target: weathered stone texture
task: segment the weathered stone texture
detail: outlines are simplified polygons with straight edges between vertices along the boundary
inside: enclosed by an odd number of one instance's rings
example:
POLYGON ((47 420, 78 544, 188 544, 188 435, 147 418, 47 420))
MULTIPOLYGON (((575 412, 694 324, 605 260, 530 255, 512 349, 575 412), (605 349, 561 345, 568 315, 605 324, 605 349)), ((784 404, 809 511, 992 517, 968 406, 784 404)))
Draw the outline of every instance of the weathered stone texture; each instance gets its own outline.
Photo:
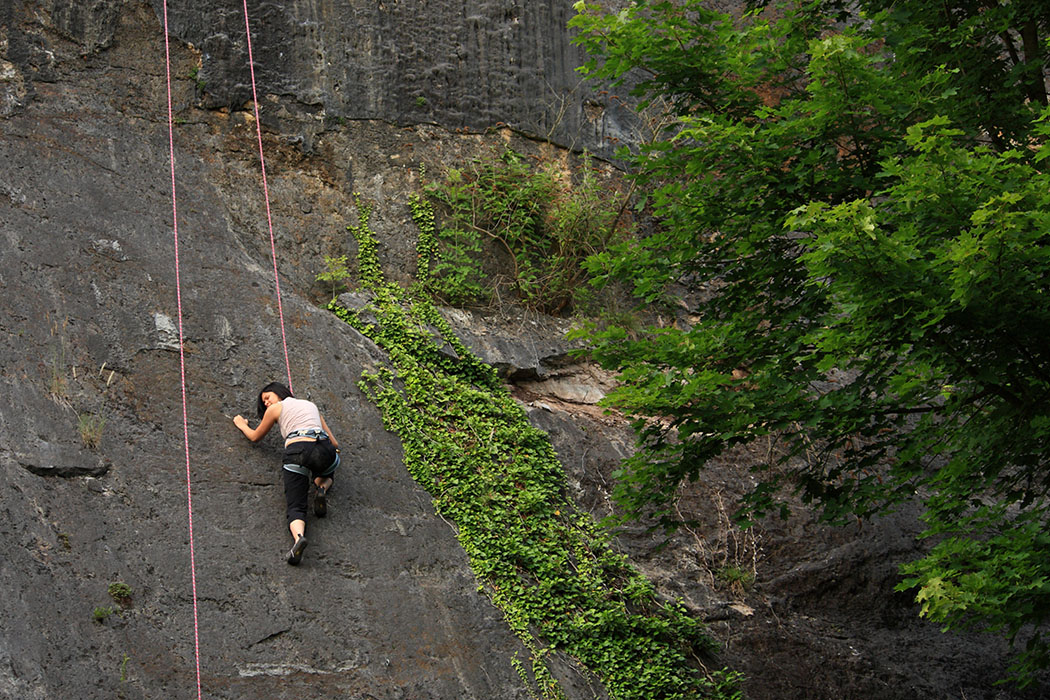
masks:
MULTIPOLYGON (((583 53, 569 42, 567 23, 573 13, 570 0, 493 0, 457 1, 407 0, 327 2, 301 1, 248 3, 258 96, 282 101, 296 114, 299 130, 308 148, 319 129, 341 119, 378 119, 401 125, 436 123, 451 129, 484 130, 500 124, 571 147, 606 153, 612 137, 629 142, 638 120, 618 102, 585 86, 576 70, 583 53)), ((201 51, 200 79, 206 106, 239 106, 252 98, 244 15, 240 4, 203 3, 174 0, 168 4, 172 33, 201 51)))

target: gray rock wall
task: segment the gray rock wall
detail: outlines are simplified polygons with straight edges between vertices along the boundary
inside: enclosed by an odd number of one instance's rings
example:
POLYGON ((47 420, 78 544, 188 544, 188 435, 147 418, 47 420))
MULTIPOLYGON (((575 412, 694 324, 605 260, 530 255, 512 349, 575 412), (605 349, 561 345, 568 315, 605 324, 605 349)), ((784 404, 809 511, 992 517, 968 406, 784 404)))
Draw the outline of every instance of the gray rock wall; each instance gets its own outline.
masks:
MULTIPOLYGON (((628 141, 637 122, 631 113, 583 84, 576 68, 582 61, 582 52, 570 43, 567 23, 572 15, 571 0, 473 0, 351 0, 347 2, 302 0, 285 2, 248 3, 258 95, 282 101, 297 116, 307 148, 318 130, 339 120, 378 119, 401 125, 428 123, 476 131, 504 124, 536 137, 548 138, 562 145, 604 153, 609 150, 609 136, 628 141)), ((201 51, 201 96, 207 106, 238 106, 252 99, 244 16, 241 3, 170 1, 169 18, 173 34, 201 51)))
MULTIPOLYGON (((179 358, 174 350, 178 315, 161 33, 153 8, 132 3, 92 5, 96 18, 31 2, 4 5, 3 60, 8 111, 0 119, 0 535, 6 547, 0 572, 0 698, 195 698, 194 634, 179 358), (132 598, 120 605, 107 592, 116 581, 129 585, 132 598), (91 423, 99 427, 94 447, 80 433, 91 423)), ((201 669, 205 698, 525 698, 526 690, 510 662, 522 647, 477 587, 455 535, 404 470, 397 441, 355 386, 362 369, 384 360, 372 345, 308 299, 292 234, 281 235, 285 317, 296 393, 317 401, 343 444, 344 459, 326 520, 309 522, 310 547, 300 568, 289 567, 282 558, 291 541, 285 525, 278 439, 252 445, 231 425, 230 416, 251 413, 259 386, 285 374, 267 241, 253 238, 264 229, 250 130, 220 114, 185 114, 176 126, 176 166, 201 669)), ((305 200, 321 208, 324 198, 304 197, 303 186, 330 177, 323 165, 294 169, 273 148, 277 213, 301 211, 305 200)), ((174 71, 186 76, 195 56, 176 44, 174 71)), ((325 216, 343 215, 344 194, 332 193, 325 216)), ((176 82, 176 100, 193 94, 191 82, 176 82)))
MULTIPOLYGON (((584 56, 572 43, 567 24, 573 12, 569 0, 483 0, 476 2, 421 0, 365 1, 301 0, 289 2, 248 2, 256 85, 264 122, 296 134, 306 152, 311 150, 318 134, 347 120, 381 120, 400 125, 439 124, 447 128, 480 131, 504 125, 535 138, 547 139, 569 148, 611 155, 616 144, 634 142, 640 135, 640 123, 624 102, 586 86, 576 71, 584 56)), ((172 38, 199 51, 199 65, 191 68, 197 92, 193 98, 206 108, 240 108, 253 98, 243 4, 209 1, 171 0, 167 13, 172 38)), ((136 6, 136 0, 97 0, 87 3, 57 0, 17 1, 0 8, 0 17, 10 29, 39 19, 86 55, 109 47, 120 16, 136 6)), ((40 42, 16 31, 8 32, 10 60, 28 69, 29 79, 50 79, 53 57, 40 42)), ((9 99, 18 90, 0 75, 9 99)), ((162 2, 151 0, 159 21, 163 14, 162 2)))

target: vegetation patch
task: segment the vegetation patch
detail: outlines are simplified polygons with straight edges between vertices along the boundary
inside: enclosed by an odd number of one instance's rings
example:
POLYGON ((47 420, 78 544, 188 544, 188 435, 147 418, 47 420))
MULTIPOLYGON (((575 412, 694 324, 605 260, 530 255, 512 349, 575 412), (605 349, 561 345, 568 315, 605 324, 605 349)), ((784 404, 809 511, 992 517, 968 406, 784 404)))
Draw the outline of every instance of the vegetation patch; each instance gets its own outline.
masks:
POLYGON ((316 280, 330 285, 333 300, 337 295, 337 291, 345 286, 344 281, 352 276, 347 267, 347 255, 341 256, 324 256, 324 262, 326 267, 325 271, 316 275, 316 280))
POLYGON ((129 604, 131 600, 132 590, 128 584, 121 582, 114 582, 109 585, 107 591, 114 601, 123 605, 129 604))
MULTIPOLYGON (((680 604, 659 600, 651 583, 637 572, 611 545, 609 534, 567 496, 564 473, 546 434, 530 425, 524 411, 501 385, 493 369, 474 356, 455 336, 424 294, 412 293, 384 281, 375 252, 375 238, 368 225, 369 207, 359 205, 358 224, 349 228, 358 240, 360 283, 374 295, 370 306, 363 314, 332 302, 328 308, 389 353, 390 365, 362 378, 361 387, 382 411, 387 428, 401 437, 406 465, 416 481, 432 495, 436 511, 454 527, 479 582, 479 591, 487 594, 531 653, 528 666, 517 660, 515 666, 535 697, 564 697, 545 662, 553 652, 564 651, 596 674, 615 698, 645 700, 705 697, 738 697, 739 674, 705 668, 717 646, 680 604)), ((413 216, 421 231, 419 253, 422 282, 425 286, 433 242, 433 214, 427 201, 418 197, 412 201, 413 216)))
POLYGON ((1050 558, 1046 557, 1050 522, 1050 185, 1050 132, 1045 53, 1050 3, 930 3, 917 0, 753 3, 755 11, 738 15, 719 12, 703 0, 637 0, 618 10, 580 0, 570 24, 589 59, 580 71, 600 84, 626 87, 666 129, 623 157, 654 220, 653 231, 587 260, 594 279, 632 289, 640 304, 689 298, 689 324, 658 322, 638 330, 610 324, 590 334, 590 358, 620 376, 606 403, 635 418, 639 448, 620 468, 613 496, 627 517, 655 517, 670 528, 679 525, 671 504, 681 484, 700 481, 705 464, 744 444, 768 443, 767 457, 753 465, 754 485, 742 503, 742 516, 753 519, 788 510, 787 490, 816 508, 828 523, 845 523, 891 511, 905 501, 922 507, 930 553, 904 566, 899 590, 914 591, 923 615, 949 629, 1001 632, 1015 648, 1011 676, 1021 686, 1031 685, 1050 664, 1050 558))
POLYGON ((97 449, 100 445, 104 430, 106 420, 101 414, 78 414, 78 431, 82 444, 89 449, 97 449))
POLYGON ((93 611, 92 616, 95 621, 99 623, 103 622, 114 613, 119 612, 116 608, 109 606, 96 606, 93 611))
POLYGON ((434 268, 424 285, 437 297, 451 304, 485 303, 495 294, 509 293, 527 307, 555 314, 578 306, 588 288, 589 274, 582 263, 590 255, 599 253, 628 236, 630 230, 623 215, 624 197, 602 182, 589 157, 575 172, 564 172, 550 163, 533 164, 523 155, 509 149, 473 160, 463 168, 449 168, 444 178, 425 187, 429 202, 441 203, 443 225, 433 227, 433 247, 426 258, 434 268), (484 269, 482 250, 491 250, 503 256, 512 270, 510 276, 498 276, 484 269))

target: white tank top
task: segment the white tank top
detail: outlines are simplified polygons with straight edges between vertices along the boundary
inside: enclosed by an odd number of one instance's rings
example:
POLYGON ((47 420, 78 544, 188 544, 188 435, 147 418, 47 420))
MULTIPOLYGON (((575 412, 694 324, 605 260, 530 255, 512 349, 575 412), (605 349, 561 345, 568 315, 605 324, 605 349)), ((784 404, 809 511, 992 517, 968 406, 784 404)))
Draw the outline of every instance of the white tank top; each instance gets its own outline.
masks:
POLYGON ((277 421, 283 438, 287 438, 288 434, 298 430, 313 429, 322 430, 322 426, 319 411, 314 403, 309 401, 289 397, 282 400, 282 406, 281 413, 277 421))

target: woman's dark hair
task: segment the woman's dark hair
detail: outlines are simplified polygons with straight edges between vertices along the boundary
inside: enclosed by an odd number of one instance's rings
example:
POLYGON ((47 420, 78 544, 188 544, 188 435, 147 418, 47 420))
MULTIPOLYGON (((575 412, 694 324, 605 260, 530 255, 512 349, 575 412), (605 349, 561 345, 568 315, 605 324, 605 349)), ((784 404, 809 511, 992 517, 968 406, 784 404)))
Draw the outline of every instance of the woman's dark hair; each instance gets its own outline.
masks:
POLYGON ((275 393, 281 401, 292 396, 291 391, 283 384, 276 382, 271 382, 261 389, 257 398, 257 408, 258 418, 261 420, 267 408, 262 399, 262 393, 271 392, 275 393))

